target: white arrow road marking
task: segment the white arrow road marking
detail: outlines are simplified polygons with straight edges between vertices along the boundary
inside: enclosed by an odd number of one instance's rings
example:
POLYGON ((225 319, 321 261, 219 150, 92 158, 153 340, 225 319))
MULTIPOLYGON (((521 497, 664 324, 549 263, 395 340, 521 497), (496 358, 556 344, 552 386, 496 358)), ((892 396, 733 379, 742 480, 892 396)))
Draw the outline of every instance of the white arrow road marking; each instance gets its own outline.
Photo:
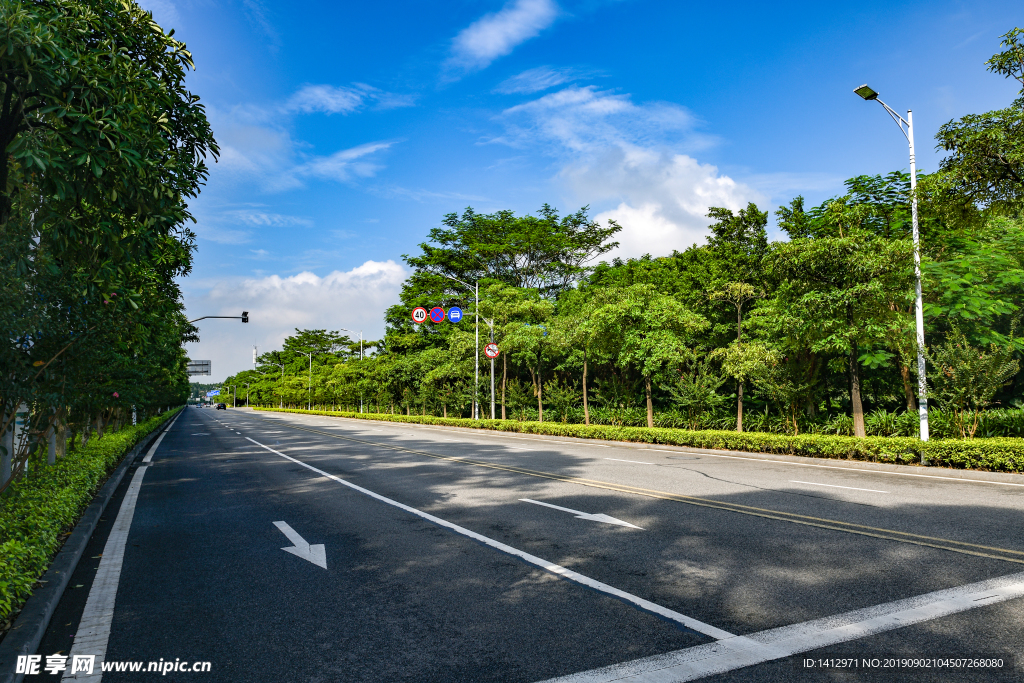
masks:
POLYGON ((520 499, 521 501, 539 505, 574 514, 577 518, 582 519, 623 526, 643 530, 643 528, 604 514, 591 514, 559 506, 530 499, 520 499))
POLYGON ((580 574, 563 566, 558 565, 414 508, 388 498, 340 478, 278 451, 248 437, 244 437, 249 441, 277 455, 351 489, 407 512, 531 564, 563 578, 633 605, 645 611, 678 623, 685 627, 716 639, 733 638, 733 634, 656 604, 580 574))
POLYGON ((327 570, 325 547, 323 544, 310 545, 293 529, 288 524, 283 521, 278 521, 273 523, 293 544, 293 547, 286 547, 282 549, 327 570))

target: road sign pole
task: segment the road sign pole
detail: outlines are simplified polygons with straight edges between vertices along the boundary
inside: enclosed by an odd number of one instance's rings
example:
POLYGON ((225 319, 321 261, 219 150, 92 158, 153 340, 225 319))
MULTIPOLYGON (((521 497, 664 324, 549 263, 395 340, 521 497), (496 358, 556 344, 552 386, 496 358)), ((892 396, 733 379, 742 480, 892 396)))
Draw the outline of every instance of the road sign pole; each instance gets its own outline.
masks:
POLYGON ((479 383, 479 356, 480 352, 479 345, 479 284, 477 280, 475 284, 475 351, 475 375, 474 398, 474 419, 480 420, 479 413, 478 387, 479 383))
MULTIPOLYGON (((490 363, 490 376, 491 400, 490 405, 491 411, 491 420, 495 420, 495 392, 494 369, 494 358, 491 358, 490 363)), ((490 341, 493 345, 494 341, 493 321, 489 322, 490 330, 490 341)))

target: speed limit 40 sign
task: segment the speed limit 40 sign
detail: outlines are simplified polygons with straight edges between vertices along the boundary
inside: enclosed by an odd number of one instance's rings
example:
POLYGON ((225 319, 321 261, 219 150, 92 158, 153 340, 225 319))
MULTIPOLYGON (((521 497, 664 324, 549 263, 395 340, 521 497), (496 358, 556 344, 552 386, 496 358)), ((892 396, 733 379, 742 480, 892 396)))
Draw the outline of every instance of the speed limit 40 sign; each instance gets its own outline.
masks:
POLYGON ((497 344, 493 343, 490 343, 485 346, 484 351, 485 355, 490 359, 494 359, 498 357, 500 352, 497 344))
POLYGON ((418 307, 412 310, 412 318, 413 322, 419 324, 427 321, 428 313, 426 309, 422 307, 418 307))

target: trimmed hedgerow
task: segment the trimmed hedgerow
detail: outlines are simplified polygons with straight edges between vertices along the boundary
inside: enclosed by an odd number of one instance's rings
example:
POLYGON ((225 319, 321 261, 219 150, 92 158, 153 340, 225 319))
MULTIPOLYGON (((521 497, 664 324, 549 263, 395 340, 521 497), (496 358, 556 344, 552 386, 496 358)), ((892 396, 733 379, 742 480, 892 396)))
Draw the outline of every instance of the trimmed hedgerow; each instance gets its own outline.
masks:
POLYGON ((129 426, 100 438, 91 438, 86 446, 72 451, 51 466, 45 464, 45 449, 41 449, 31 458, 28 476, 12 484, 0 497, 0 627, 24 604, 31 594, 35 583, 44 573, 65 539, 67 533, 77 522, 100 486, 125 455, 141 440, 178 412, 173 410, 151 418, 134 427, 129 426))
POLYGON ((1024 438, 998 438, 963 440, 935 440, 924 443, 912 437, 871 437, 861 438, 821 434, 789 435, 769 433, 634 427, 503 420, 474 420, 470 419, 359 413, 336 411, 311 411, 294 409, 256 408, 260 410, 397 422, 460 427, 522 433, 670 445, 715 450, 725 450, 901 464, 920 463, 923 454, 930 465, 957 468, 1009 472, 1024 472, 1024 438))

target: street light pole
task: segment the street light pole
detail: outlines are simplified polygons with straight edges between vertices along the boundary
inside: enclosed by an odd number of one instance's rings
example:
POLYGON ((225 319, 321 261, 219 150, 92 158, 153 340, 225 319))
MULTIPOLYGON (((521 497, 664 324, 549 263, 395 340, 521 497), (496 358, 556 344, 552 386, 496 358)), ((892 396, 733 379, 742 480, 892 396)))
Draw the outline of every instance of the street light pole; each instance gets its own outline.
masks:
POLYGON ((245 384, 247 390, 246 401, 246 406, 248 409, 249 405, 249 382, 245 384))
POLYGON ((476 281, 474 287, 456 278, 442 273, 443 276, 455 281, 473 290, 475 295, 475 375, 474 390, 473 413, 473 419, 478 420, 479 416, 478 383, 479 385, 479 281, 476 281))
MULTIPOLYGON (((866 85, 862 85, 853 91, 867 101, 875 100, 881 104, 897 124, 909 142, 910 183, 912 198, 912 228, 915 278, 915 310, 918 380, 918 403, 921 441, 929 441, 929 434, 926 373, 925 359, 923 351, 925 343, 924 332, 922 286, 918 212, 918 202, 916 194, 916 162, 914 140, 912 111, 908 109, 907 120, 903 118, 877 97, 878 93, 866 85)), ((928 463, 922 454, 922 464, 928 463)))
MULTIPOLYGON (((361 330, 358 332, 360 340, 360 360, 364 359, 363 358, 363 335, 361 330)), ((361 390, 360 403, 360 413, 363 414, 363 398, 361 390)), ((344 328, 338 328, 343 331, 347 331, 352 333, 356 333, 355 331, 344 328)))

